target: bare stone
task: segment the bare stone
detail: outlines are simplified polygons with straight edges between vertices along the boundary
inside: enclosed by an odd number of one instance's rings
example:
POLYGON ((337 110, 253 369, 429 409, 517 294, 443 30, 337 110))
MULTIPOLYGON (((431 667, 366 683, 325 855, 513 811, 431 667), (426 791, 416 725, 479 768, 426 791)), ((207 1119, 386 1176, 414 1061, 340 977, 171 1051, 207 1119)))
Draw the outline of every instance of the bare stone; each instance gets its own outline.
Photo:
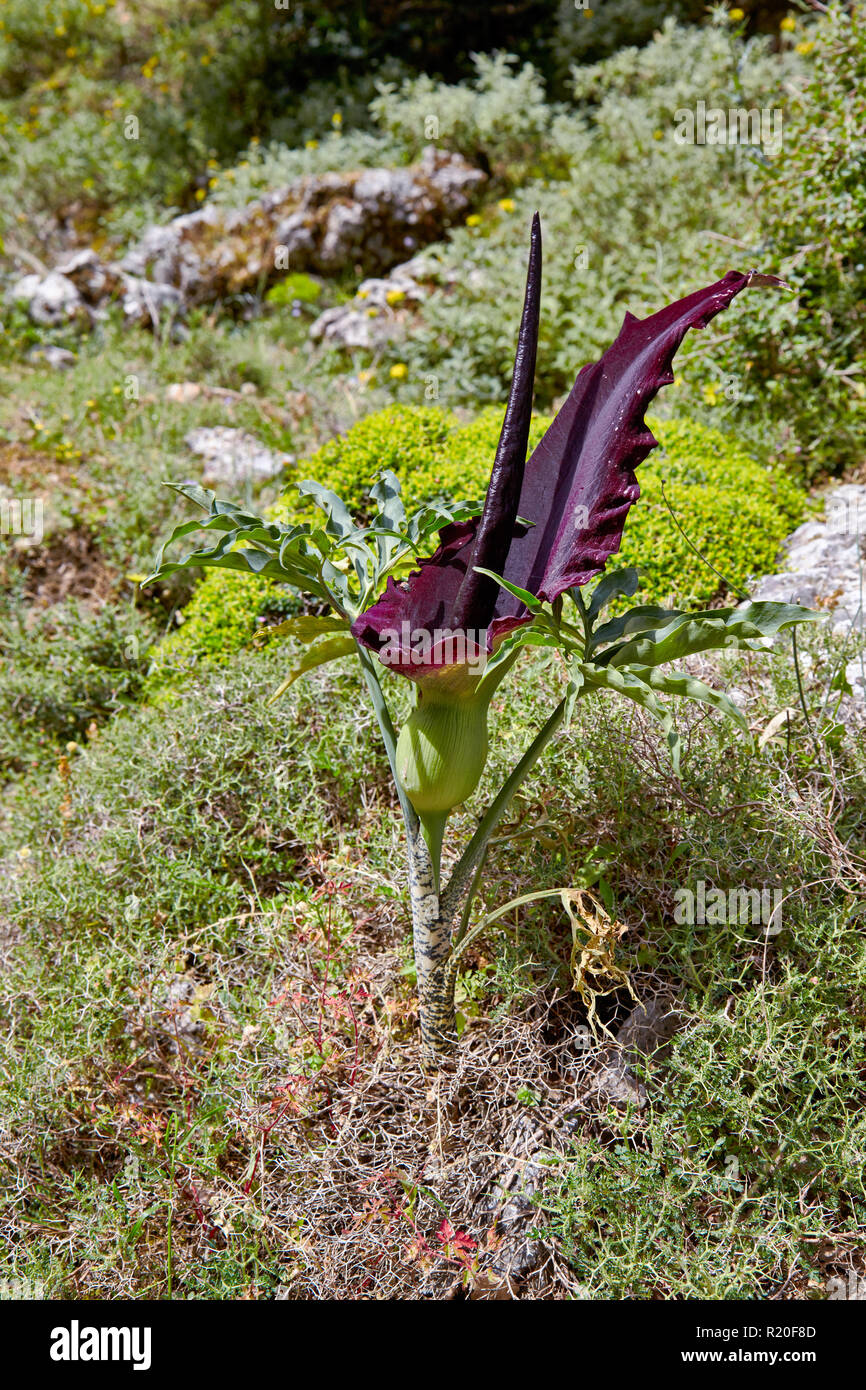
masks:
MULTIPOLYGON (((844 637, 853 629, 866 632, 863 598, 866 593, 866 484, 844 484, 832 490, 825 499, 825 519, 811 520, 798 527, 785 542, 783 553, 786 569, 760 579, 752 591, 754 600, 798 603, 829 613, 833 635, 844 637)), ((866 683, 848 677, 856 701, 866 702, 866 683)), ((859 666, 855 660, 848 669, 859 666)))
POLYGON ((149 281, 143 278, 122 274, 123 295, 122 300, 124 316, 127 323, 157 327, 165 314, 172 317, 182 311, 183 301, 181 293, 172 286, 149 281))
POLYGON ((249 482, 265 481, 278 475, 286 466, 294 461, 292 455, 275 453, 245 431, 227 426, 194 428, 185 438, 186 446, 205 461, 201 480, 207 484, 237 485, 249 482))
POLYGON ((321 339, 346 348, 368 348, 377 346, 397 336, 409 310, 426 297, 427 289, 418 281, 425 269, 417 258, 393 269, 387 277, 373 277, 360 282, 353 301, 324 311, 311 325, 310 336, 315 340, 321 339))
POLYGON ((656 999, 634 1008, 619 1029, 615 1043, 604 1048, 600 1054, 598 1070, 591 1086, 603 1098, 615 1104, 630 1105, 643 1108, 647 1099, 646 1087, 634 1076, 631 1065, 637 1058, 664 1054, 667 1044, 679 1027, 679 1017, 664 1000, 656 999))
POLYGON ((44 276, 35 273, 23 277, 11 288, 10 299, 24 305, 32 321, 41 326, 59 326, 86 315, 86 309, 82 297, 73 281, 56 270, 44 276))
POLYGON ((371 273, 387 271, 404 256, 408 239, 413 246, 439 239, 446 228, 464 215, 485 175, 459 156, 428 147, 418 165, 397 169, 377 169, 307 176, 280 190, 271 191, 240 210, 213 204, 149 229, 120 262, 121 269, 131 275, 175 288, 189 305, 257 290, 279 278, 287 270, 329 274, 356 265, 371 273), (277 265, 276 249, 280 248, 285 264, 277 265))
POLYGON ((78 252, 56 267, 56 272, 63 275, 73 283, 84 301, 93 308, 103 303, 105 299, 117 293, 121 287, 122 277, 114 265, 102 261, 98 255, 91 247, 78 252))
POLYGON ((55 370, 67 370, 74 366, 77 357, 72 351, 53 344, 46 344, 35 347, 29 354, 31 360, 44 362, 55 370))

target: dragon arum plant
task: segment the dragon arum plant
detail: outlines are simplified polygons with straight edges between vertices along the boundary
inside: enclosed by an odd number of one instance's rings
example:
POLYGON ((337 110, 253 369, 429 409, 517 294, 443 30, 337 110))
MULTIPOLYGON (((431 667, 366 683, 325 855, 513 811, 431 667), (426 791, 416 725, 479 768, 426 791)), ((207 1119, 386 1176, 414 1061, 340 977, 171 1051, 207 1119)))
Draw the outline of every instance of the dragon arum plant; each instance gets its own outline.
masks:
POLYGON ((667 664, 701 651, 740 645, 759 649, 778 631, 816 616, 808 609, 783 604, 742 602, 738 606, 690 613, 643 605, 603 621, 606 605, 635 593, 639 580, 634 568, 604 574, 586 599, 582 591, 620 547, 625 518, 640 494, 634 470, 657 443, 644 421, 644 411, 661 386, 673 382, 672 359, 689 328, 701 328, 749 285, 782 283, 771 277, 733 272, 641 321, 627 313, 620 335, 598 362, 583 367, 566 402, 527 461, 541 284, 541 234, 538 216, 533 219, 526 290, 511 390, 484 503, 437 501, 407 516, 395 474, 385 471, 370 489, 372 519, 361 525, 336 495, 310 480, 298 486, 321 510, 323 523, 290 525, 253 515, 193 485, 176 488, 208 514, 176 528, 166 545, 201 529, 219 537, 174 562, 160 561, 149 583, 183 567, 220 566, 284 581, 305 598, 311 611, 274 629, 299 640, 305 651, 274 698, 302 672, 347 655, 358 659, 379 725, 405 822, 423 1056, 426 1066, 441 1065, 455 1047, 454 989, 461 952, 486 921, 470 928, 471 907, 491 837, 517 790, 580 698, 607 689, 632 700, 661 720, 676 770, 679 764, 679 739, 663 696, 684 696, 714 707, 745 727, 744 716, 726 695, 667 664), (564 657, 568 676, 565 693, 495 796, 443 885, 440 870, 444 830, 451 811, 473 794, 486 763, 488 702, 526 645, 554 648, 564 657), (415 683, 416 704, 397 737, 380 678, 384 668, 415 683))

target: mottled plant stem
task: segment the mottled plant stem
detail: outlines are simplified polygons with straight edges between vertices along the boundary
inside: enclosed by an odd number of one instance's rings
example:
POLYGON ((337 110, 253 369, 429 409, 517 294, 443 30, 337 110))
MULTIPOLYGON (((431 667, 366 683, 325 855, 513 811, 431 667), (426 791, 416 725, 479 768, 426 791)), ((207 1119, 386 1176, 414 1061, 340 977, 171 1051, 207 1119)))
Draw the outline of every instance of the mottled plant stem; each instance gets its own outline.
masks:
POLYGON ((436 1070, 452 1056, 456 1047, 453 982, 448 986, 445 973, 453 932, 455 913, 447 920, 440 915, 440 904, 433 864, 419 819, 407 798, 397 773, 395 732, 376 668, 367 651, 358 644, 360 662, 382 736, 402 810, 407 837, 410 896, 422 1042, 422 1063, 427 1068, 436 1070))
POLYGON ((519 787, 565 719, 566 703, 563 699, 539 732, 487 811, 445 888, 438 894, 429 850, 422 831, 408 832, 410 893, 422 1041, 422 1062, 426 1068, 441 1067, 455 1051, 457 1042, 454 999, 458 957, 452 952, 455 930, 461 907, 476 885, 471 881, 497 825, 519 787))
POLYGON ((359 646, 361 665, 384 742, 403 813, 407 836, 410 896, 422 1046, 422 1064, 431 1071, 444 1066, 455 1053, 457 1040, 454 1001, 458 956, 452 954, 455 932, 464 901, 468 912, 475 886, 472 880, 484 856, 490 838, 513 797, 564 720, 568 701, 563 699, 545 723, 488 808, 444 889, 438 887, 438 864, 435 869, 421 824, 406 796, 397 774, 395 733, 377 672, 367 652, 359 646))
POLYGON ((435 885, 433 865, 424 835, 420 830, 408 836, 409 879, 422 1046, 422 1064, 433 1070, 445 1064, 455 1051, 456 1035, 453 982, 449 985, 447 968, 454 926, 454 914, 443 915, 435 885))

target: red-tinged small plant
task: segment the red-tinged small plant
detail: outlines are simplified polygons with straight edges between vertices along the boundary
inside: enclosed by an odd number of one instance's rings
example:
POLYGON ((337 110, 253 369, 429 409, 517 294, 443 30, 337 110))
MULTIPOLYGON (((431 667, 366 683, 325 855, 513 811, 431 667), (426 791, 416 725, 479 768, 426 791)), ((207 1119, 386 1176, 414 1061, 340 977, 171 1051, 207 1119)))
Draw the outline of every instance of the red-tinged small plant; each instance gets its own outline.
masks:
MULTIPOLYGON (((436 1068, 455 1048, 454 990, 461 955, 491 917, 471 926, 471 909, 491 837, 515 794, 554 736, 569 721, 577 700, 609 690, 635 702, 661 721, 676 769, 681 747, 664 695, 703 701, 747 729, 743 714, 727 696, 682 671, 665 668, 690 654, 729 647, 762 648, 766 638, 816 615, 795 605, 743 602, 733 607, 686 613, 643 604, 613 619, 602 616, 610 602, 637 592, 637 570, 602 572, 620 546, 626 516, 641 492, 634 471, 656 445, 643 414, 660 387, 673 381, 672 360, 689 328, 702 328, 749 285, 780 285, 772 276, 733 272, 641 321, 628 313, 618 338, 597 362, 582 367, 568 398, 531 457, 527 459, 541 292, 541 232, 537 214, 533 221, 526 291, 509 401, 484 503, 437 501, 407 516, 396 475, 384 471, 370 489, 372 520, 361 526, 338 497, 313 480, 298 484, 324 514, 322 523, 289 526, 254 515, 195 486, 176 487, 208 515, 177 527, 166 545, 202 529, 220 538, 171 563, 160 558, 151 583, 182 567, 217 566, 283 581, 329 612, 292 618, 276 630, 299 640, 306 649, 277 694, 305 671, 344 656, 357 658, 378 721, 404 817, 424 1062, 436 1068), (491 698, 526 646, 554 648, 562 654, 569 674, 565 693, 488 806, 444 885, 439 871, 448 816, 476 790, 488 756, 487 715, 491 698), (413 682, 415 706, 397 736, 380 677, 385 669, 413 682), (602 574, 587 598, 583 587, 602 574)), ((552 894, 526 894, 517 904, 552 894)))

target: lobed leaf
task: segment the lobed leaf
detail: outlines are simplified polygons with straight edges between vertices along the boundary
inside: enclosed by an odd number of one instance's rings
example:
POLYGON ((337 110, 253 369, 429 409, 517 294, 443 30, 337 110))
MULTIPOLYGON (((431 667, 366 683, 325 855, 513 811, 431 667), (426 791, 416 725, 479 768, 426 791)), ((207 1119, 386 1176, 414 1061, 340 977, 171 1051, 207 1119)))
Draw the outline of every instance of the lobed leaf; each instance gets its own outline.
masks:
POLYGON ((597 662, 619 667, 635 664, 654 666, 673 661, 702 651, 751 644, 800 622, 816 620, 820 615, 814 611, 800 606, 768 602, 744 603, 735 609, 709 610, 694 614, 679 614, 664 626, 633 641, 622 642, 600 654, 597 662))

